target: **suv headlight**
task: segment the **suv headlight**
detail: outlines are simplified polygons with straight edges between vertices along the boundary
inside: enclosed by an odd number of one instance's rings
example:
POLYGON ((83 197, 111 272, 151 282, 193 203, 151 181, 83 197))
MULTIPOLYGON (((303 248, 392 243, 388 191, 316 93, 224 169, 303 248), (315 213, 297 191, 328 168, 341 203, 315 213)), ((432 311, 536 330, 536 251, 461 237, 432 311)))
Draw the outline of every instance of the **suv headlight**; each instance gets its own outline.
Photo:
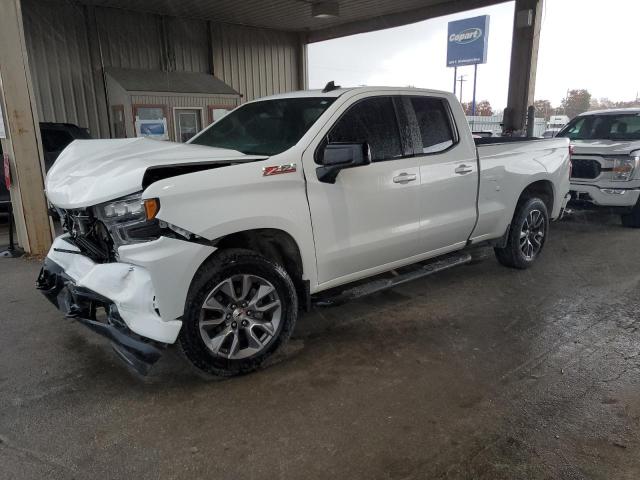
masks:
POLYGON ((619 157, 614 159, 614 163, 612 171, 612 181, 629 181, 632 177, 633 173, 638 166, 640 156, 640 152, 634 152, 628 157, 619 157))

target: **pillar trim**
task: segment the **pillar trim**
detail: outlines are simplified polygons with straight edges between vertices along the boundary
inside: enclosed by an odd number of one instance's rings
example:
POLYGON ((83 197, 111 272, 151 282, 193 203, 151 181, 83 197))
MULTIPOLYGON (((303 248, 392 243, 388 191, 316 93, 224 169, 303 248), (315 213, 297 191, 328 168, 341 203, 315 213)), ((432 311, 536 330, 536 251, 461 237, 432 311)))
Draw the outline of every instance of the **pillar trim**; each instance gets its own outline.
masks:
POLYGON ((51 245, 52 237, 52 227, 48 214, 43 182, 44 160, 37 110, 31 78, 26 47, 20 0, 0 0, 0 46, 0 101, 3 107, 7 139, 2 141, 3 150, 10 158, 12 181, 11 195, 20 247, 33 254, 45 254, 51 245))

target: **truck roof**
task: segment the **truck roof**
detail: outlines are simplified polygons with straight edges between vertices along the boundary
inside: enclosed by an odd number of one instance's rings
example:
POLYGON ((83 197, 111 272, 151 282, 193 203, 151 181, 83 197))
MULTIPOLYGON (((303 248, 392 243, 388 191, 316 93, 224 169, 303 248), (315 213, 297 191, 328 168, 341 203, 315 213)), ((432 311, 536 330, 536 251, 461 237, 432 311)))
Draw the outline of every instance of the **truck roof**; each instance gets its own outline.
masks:
POLYGON ((361 93, 385 91, 403 91, 408 93, 412 92, 416 92, 443 95, 453 95, 449 92, 429 89, 424 89, 412 87, 400 87, 378 86, 362 86, 358 87, 341 87, 325 92, 320 89, 304 90, 288 92, 260 98, 255 100, 267 100, 289 98, 316 97, 326 97, 333 98, 338 97, 348 92, 354 93, 361 93))
POLYGON ((600 110, 589 111, 581 113, 579 116, 598 115, 606 115, 611 114, 609 115, 626 114, 640 114, 640 108, 636 107, 632 107, 628 108, 620 108, 600 110))

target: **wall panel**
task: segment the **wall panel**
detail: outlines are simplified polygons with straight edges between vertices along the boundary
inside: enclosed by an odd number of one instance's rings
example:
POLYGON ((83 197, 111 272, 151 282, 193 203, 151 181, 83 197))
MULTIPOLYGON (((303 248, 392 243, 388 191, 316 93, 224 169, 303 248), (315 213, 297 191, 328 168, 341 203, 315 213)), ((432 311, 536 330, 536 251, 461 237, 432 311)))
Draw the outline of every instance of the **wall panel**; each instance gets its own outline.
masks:
POLYGON ((26 43, 35 96, 40 119, 44 122, 66 122, 89 128, 94 137, 109 136, 108 121, 100 111, 105 105, 99 105, 100 96, 96 95, 96 89, 104 87, 96 84, 91 65, 90 48, 86 25, 86 11, 84 7, 68 2, 42 2, 34 0, 23 0, 23 17, 26 43))
POLYGON ((162 41, 160 31, 160 16, 131 11, 108 8, 96 8, 96 20, 102 48, 102 53, 104 65, 122 68, 157 70, 162 69, 162 41))
POLYGON ((250 100, 263 96, 300 89, 298 78, 299 46, 297 34, 228 24, 218 24, 211 24, 214 74, 244 95, 244 100, 250 100))

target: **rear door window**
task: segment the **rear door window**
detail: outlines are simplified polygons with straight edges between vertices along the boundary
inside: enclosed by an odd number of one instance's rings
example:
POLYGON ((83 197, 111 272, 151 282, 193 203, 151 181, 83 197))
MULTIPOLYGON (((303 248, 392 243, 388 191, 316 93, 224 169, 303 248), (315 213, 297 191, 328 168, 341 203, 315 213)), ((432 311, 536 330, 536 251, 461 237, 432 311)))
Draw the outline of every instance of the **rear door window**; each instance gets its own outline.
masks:
POLYGON ((419 128, 422 145, 421 151, 425 154, 429 154, 441 152, 453 146, 455 142, 455 137, 450 118, 448 107, 444 99, 418 96, 409 98, 415 114, 415 117, 419 128))
POLYGON ((356 143, 367 142, 370 148, 373 161, 389 160, 403 157, 403 149, 392 97, 374 97, 361 101, 350 107, 328 134, 327 139, 328 143, 356 143))

